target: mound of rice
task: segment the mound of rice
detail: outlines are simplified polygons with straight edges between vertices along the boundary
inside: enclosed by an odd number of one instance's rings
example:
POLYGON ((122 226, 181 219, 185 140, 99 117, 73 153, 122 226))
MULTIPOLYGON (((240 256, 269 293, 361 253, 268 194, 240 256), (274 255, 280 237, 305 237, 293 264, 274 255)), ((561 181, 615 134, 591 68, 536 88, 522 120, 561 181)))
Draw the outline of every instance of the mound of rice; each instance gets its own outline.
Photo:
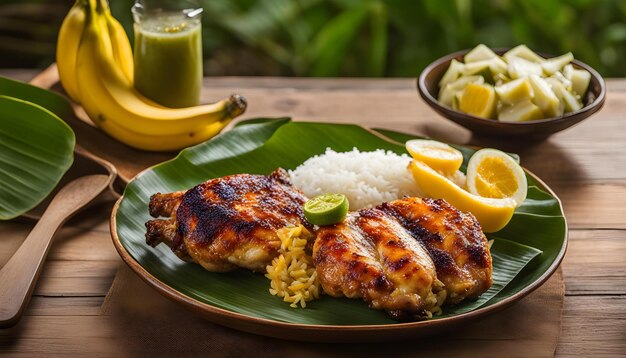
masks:
POLYGON ((349 152, 336 152, 328 148, 324 154, 311 157, 295 169, 289 172, 293 184, 300 189, 310 198, 320 194, 329 193, 340 193, 346 195, 349 201, 351 210, 357 210, 400 198, 404 196, 422 196, 407 167, 412 158, 405 154, 401 155, 380 149, 372 152, 362 152, 355 148, 349 152))

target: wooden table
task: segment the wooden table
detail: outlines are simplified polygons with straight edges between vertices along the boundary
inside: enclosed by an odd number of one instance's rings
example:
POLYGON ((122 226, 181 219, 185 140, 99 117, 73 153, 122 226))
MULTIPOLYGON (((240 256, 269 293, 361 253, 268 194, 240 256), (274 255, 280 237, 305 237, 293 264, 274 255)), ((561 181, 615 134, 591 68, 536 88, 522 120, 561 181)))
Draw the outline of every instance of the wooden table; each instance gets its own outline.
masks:
MULTIPOLYGON (((570 244, 563 265, 566 289, 561 336, 557 350, 559 356, 626 355, 626 117, 626 80, 614 79, 608 81, 607 103, 600 113, 579 125, 540 143, 517 142, 480 138, 438 116, 425 105, 416 93, 414 79, 308 79, 286 78, 206 78, 204 98, 208 100, 220 98, 235 91, 248 97, 250 107, 244 118, 263 116, 291 116, 299 120, 356 123, 427 135, 446 142, 489 146, 520 153, 523 165, 541 177, 562 198, 570 230, 570 244)), ((107 216, 108 206, 100 206, 80 215, 67 224, 55 241, 25 317, 19 325, 9 330, 0 330, 0 352, 40 354, 52 352, 63 355, 81 352, 81 345, 90 344, 98 334, 97 327, 83 328, 97 314, 121 261, 114 249, 109 237, 107 216), (67 322, 76 322, 75 326, 57 326, 58 316, 65 316, 67 322)), ((0 240, 9 232, 27 232, 32 223, 12 222, 3 225, 0 240)), ((21 243, 16 239, 0 252, 0 266, 4 264, 21 243)), ((0 74, 28 81, 35 71, 17 71, 3 70, 0 74)))

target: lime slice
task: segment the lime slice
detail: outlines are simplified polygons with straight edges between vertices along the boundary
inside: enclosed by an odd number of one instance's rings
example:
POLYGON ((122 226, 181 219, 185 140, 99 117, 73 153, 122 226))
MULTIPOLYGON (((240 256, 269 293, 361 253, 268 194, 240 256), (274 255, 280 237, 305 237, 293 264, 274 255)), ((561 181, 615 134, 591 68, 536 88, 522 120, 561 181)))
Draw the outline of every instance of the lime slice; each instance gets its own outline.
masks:
POLYGON ((347 197, 342 194, 321 194, 307 201, 304 206, 304 214, 307 220, 312 224, 320 226, 332 225, 344 221, 347 215, 349 207, 349 203, 347 197))

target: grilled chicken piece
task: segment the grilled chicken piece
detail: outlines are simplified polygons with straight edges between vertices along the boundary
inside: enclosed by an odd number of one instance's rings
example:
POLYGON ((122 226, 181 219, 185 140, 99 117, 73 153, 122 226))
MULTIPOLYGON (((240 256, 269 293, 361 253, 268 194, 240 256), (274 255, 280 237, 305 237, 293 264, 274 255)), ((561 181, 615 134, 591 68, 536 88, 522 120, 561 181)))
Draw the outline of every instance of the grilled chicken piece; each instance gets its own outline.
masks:
POLYGON ((275 231, 286 226, 309 225, 304 219, 302 206, 307 199, 300 191, 292 186, 286 171, 280 168, 268 176, 244 174, 238 174, 210 180, 187 191, 168 194, 154 194, 150 200, 150 214, 154 217, 165 216, 170 218, 150 220, 146 224, 147 229, 146 242, 153 247, 162 242, 168 245, 176 255, 185 260, 198 263, 209 271, 220 272, 230 271, 238 267, 264 272, 266 267, 278 253, 281 243, 275 231))
POLYGON ((402 321, 426 319, 440 304, 436 293, 441 290, 441 285, 437 280, 435 266, 424 247, 409 234, 396 220, 377 209, 364 209, 357 213, 350 213, 345 221, 337 225, 321 227, 318 231, 313 251, 314 262, 319 279, 325 293, 335 297, 363 298, 374 309, 386 310, 393 318, 402 321))
POLYGON ((457 303, 467 298, 476 298, 489 289, 492 283, 492 260, 488 245, 488 241, 475 217, 470 213, 460 211, 442 199, 405 198, 381 204, 378 208, 384 212, 396 218, 405 229, 427 249, 435 265, 438 279, 443 283, 447 294, 446 303, 451 304, 457 303))
POLYGON ((492 263, 487 241, 477 221, 471 214, 461 212, 443 200, 406 198, 382 204, 372 209, 366 209, 350 214, 344 222, 333 226, 322 227, 318 230, 313 252, 314 261, 320 282, 325 292, 336 297, 363 298, 372 308, 385 310, 395 319, 402 321, 423 319, 438 311, 441 303, 457 303, 464 299, 477 297, 491 286, 492 263))

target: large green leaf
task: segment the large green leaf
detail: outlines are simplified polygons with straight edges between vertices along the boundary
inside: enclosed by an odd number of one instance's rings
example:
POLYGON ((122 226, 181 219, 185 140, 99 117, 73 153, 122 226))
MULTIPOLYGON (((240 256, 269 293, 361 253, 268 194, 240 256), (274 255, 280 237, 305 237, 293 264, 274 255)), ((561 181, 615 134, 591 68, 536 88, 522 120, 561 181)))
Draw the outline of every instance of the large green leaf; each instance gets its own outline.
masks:
POLYGON ((58 93, 51 91, 19 81, 0 76, 0 95, 3 95, 16 98, 34 103, 52 112, 60 118, 67 118, 74 115, 73 108, 67 99, 58 93))
POLYGON ((5 220, 16 217, 33 208, 49 194, 72 164, 75 139, 73 132, 64 122, 53 113, 42 107, 33 103, 12 97, 6 96, 4 90, 0 94, 0 219, 5 220))
POLYGON ((354 40, 367 17, 368 13, 367 3, 345 11, 330 21, 314 38, 307 54, 312 64, 311 73, 314 76, 329 76, 338 72, 343 63, 349 48, 350 43, 354 40))
MULTIPOLYGON (((291 170, 311 156, 323 153, 328 146, 337 151, 347 151, 355 147, 365 151, 381 148, 404 154, 404 146, 361 127, 352 125, 294 122, 284 119, 265 120, 257 119, 245 122, 228 132, 198 146, 182 151, 177 158, 156 166, 140 175, 128 185, 116 216, 116 231, 124 247, 149 273, 171 287, 196 300, 246 315, 288 322, 312 324, 383 324, 394 323, 383 312, 372 310, 359 300, 339 299, 325 297, 308 305, 306 309, 293 309, 279 299, 268 294, 268 281, 263 276, 242 270, 224 274, 207 272, 198 265, 181 262, 164 244, 154 249, 145 244, 145 222, 150 219, 147 208, 150 195, 156 192, 167 192, 189 188, 208 179, 235 173, 268 173, 280 166, 291 170)), ((514 294, 541 277, 555 260, 564 242, 566 227, 557 200, 534 186, 529 191, 529 201, 519 208, 509 226, 489 238, 496 238, 492 250, 494 266, 494 286, 479 299, 444 308, 444 317, 469 311, 482 306, 491 305, 514 294)), ((464 156, 469 157, 475 151, 463 147, 464 156)), ((415 137, 404 134, 406 139, 415 137)))
POLYGON ((367 57, 367 61, 366 76, 371 77, 380 77, 384 76, 387 52, 388 23, 387 8, 381 1, 375 1, 370 4, 370 36, 371 36, 369 53, 367 57))

